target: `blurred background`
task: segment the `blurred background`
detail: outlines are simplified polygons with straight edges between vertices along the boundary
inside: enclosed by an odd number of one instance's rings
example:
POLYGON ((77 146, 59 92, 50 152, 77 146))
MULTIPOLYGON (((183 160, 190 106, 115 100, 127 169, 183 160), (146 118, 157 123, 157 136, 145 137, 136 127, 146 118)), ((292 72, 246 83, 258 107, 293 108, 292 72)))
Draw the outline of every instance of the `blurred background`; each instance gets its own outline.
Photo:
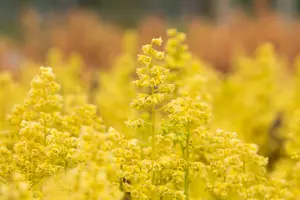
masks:
POLYGON ((43 63, 48 50, 54 47, 61 48, 66 54, 77 52, 81 54, 89 67, 109 68, 113 59, 122 51, 122 38, 127 30, 133 30, 137 36, 136 50, 142 44, 146 43, 153 37, 164 36, 167 28, 175 27, 187 33, 188 43, 194 54, 210 62, 215 67, 223 71, 230 69, 232 59, 237 49, 242 50, 250 55, 258 45, 265 41, 272 42, 275 46, 278 53, 283 55, 291 62, 300 51, 300 23, 299 19, 300 7, 300 0, 125 0, 0 0, 0 68, 16 68, 23 58, 31 59, 37 62, 43 63))

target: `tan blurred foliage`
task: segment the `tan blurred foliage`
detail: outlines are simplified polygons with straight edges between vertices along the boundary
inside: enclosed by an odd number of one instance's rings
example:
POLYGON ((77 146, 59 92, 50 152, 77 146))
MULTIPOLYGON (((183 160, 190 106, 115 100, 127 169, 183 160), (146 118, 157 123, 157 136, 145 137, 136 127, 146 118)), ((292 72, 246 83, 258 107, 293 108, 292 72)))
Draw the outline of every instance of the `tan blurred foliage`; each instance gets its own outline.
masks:
MULTIPOLYGON (((67 55, 74 51, 80 53, 86 61, 87 66, 94 67, 108 68, 111 64, 113 60, 120 52, 122 48, 122 37, 125 30, 118 26, 103 20, 96 14, 89 11, 79 10, 74 10, 66 14, 53 13, 53 15, 42 18, 33 10, 24 10, 21 18, 23 41, 17 45, 11 40, 4 38, 0 38, 0 63, 1 67, 8 68, 10 61, 5 55, 12 50, 42 63, 45 57, 47 50, 52 47, 60 47, 67 55)), ((282 17, 275 13, 269 11, 260 12, 257 18, 251 18, 246 16, 243 12, 235 11, 229 15, 229 21, 225 24, 219 24, 194 17, 189 19, 185 22, 188 41, 190 48, 195 55, 210 62, 216 67, 222 70, 227 70, 230 68, 232 59, 235 54, 237 49, 242 49, 247 53, 252 54, 255 48, 263 42, 268 41, 274 43, 278 52, 284 55, 291 61, 300 51, 300 20, 295 20, 288 23, 284 21, 282 17)), ((165 36, 165 31, 169 26, 167 20, 162 16, 151 16, 140 21, 137 31, 139 40, 138 45, 146 44, 152 37, 165 36)))

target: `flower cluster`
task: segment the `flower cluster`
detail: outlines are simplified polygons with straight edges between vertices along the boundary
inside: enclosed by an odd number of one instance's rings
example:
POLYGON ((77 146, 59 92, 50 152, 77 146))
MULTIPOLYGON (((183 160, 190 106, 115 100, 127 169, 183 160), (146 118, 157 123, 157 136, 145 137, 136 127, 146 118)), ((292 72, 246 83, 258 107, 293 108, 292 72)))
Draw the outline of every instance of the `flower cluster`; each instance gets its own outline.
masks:
POLYGON ((295 122, 299 120, 299 63, 295 63, 298 71, 292 75, 280 67, 286 64, 274 51, 273 45, 267 44, 260 46, 253 57, 239 55, 234 72, 221 75, 208 64, 192 55, 185 43, 186 35, 174 29, 167 30, 166 44, 161 38, 155 38, 142 47, 142 54, 138 54, 137 61, 134 57, 137 39, 134 31, 125 32, 123 51, 114 64, 114 68, 108 72, 98 71, 86 79, 82 75, 84 63, 80 56, 74 52, 68 59, 57 49, 50 49, 46 63, 54 66, 37 68, 27 60, 22 66, 32 65, 32 67, 23 69, 14 77, 9 72, 0 73, 0 128, 0 200, 50 200, 54 199, 153 200, 293 200, 300 196, 299 123, 295 122), (27 82, 34 70, 36 74, 29 85, 27 82), (26 90, 30 91, 24 96, 26 90))

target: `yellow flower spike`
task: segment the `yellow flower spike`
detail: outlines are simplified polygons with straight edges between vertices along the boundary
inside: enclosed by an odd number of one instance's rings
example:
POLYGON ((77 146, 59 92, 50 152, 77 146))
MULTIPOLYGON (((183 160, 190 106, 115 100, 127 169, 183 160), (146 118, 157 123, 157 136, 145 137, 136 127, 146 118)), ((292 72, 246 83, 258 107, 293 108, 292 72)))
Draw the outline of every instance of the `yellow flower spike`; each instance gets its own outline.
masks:
POLYGON ((153 38, 151 42, 152 46, 154 44, 158 46, 161 46, 163 42, 161 37, 157 38, 153 38))

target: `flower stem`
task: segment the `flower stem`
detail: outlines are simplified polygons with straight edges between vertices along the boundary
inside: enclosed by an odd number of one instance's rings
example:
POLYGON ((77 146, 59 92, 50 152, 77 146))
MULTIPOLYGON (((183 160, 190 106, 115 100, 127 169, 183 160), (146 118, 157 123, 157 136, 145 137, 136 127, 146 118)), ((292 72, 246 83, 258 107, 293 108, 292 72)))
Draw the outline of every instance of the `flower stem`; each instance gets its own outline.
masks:
MULTIPOLYGON (((151 143, 152 147, 152 151, 151 156, 153 162, 155 159, 155 143, 156 127, 156 117, 155 113, 156 115, 155 105, 152 105, 151 110, 151 120, 152 128, 151 132, 152 134, 152 139, 151 143)), ((156 176, 155 171, 153 171, 152 180, 152 184, 155 185, 155 180, 156 176)), ((151 95, 153 95, 155 93, 154 88, 152 85, 151 90, 151 95)), ((155 200, 156 199, 156 195, 154 194, 152 194, 151 200, 155 200)))
MULTIPOLYGON (((154 161, 155 155, 155 143, 156 127, 156 114, 155 105, 152 105, 151 111, 151 115, 152 131, 151 130, 152 134, 152 158, 154 161)), ((155 93, 154 88, 155 87, 151 87, 151 95, 153 95, 155 93)))
POLYGON ((187 135, 185 148, 185 152, 184 157, 186 161, 185 173, 184 180, 184 188, 185 200, 188 200, 189 198, 189 192, 188 194, 189 186, 189 154, 190 138, 190 129, 188 124, 187 131, 187 135))

